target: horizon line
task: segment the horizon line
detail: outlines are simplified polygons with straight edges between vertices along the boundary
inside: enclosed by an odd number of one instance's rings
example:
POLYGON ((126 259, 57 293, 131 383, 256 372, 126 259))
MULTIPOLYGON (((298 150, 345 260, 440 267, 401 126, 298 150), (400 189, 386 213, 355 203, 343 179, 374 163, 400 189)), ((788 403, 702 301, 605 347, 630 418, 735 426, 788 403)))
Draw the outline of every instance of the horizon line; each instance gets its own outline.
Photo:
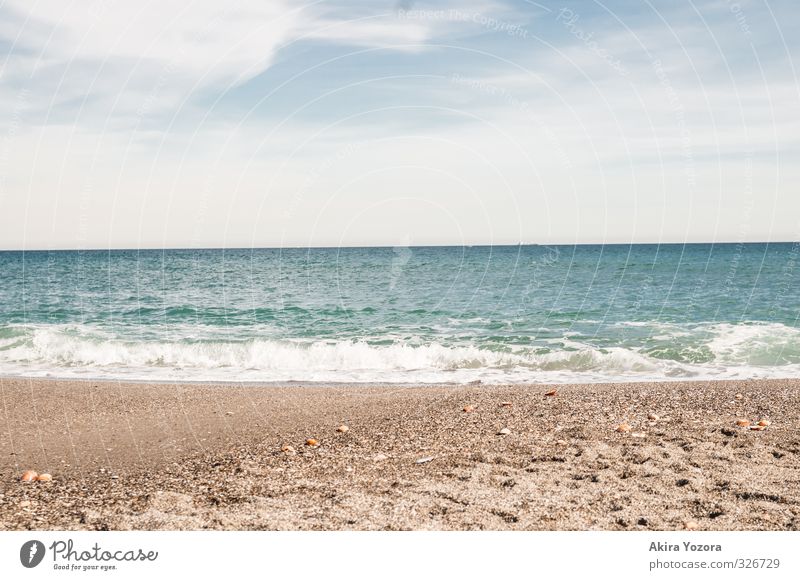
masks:
POLYGON ((670 246, 713 245, 800 244, 800 240, 780 240, 746 241, 702 241, 680 242, 586 242, 564 243, 502 243, 450 244, 370 245, 346 245, 336 246, 332 245, 308 246, 237 246, 225 247, 203 246, 123 247, 53 248, 0 248, 0 253, 13 252, 78 252, 167 251, 203 251, 222 250, 226 251, 257 250, 303 250, 338 249, 342 250, 357 249, 388 249, 401 247, 408 248, 481 248, 496 247, 500 248, 511 247, 567 247, 590 246, 670 246))

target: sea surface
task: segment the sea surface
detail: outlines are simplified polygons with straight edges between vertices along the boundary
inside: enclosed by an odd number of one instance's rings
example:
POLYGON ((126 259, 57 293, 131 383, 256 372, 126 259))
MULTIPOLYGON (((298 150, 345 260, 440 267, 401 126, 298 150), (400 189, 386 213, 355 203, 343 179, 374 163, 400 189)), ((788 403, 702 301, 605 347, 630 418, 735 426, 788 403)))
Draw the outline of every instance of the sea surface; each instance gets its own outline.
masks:
POLYGON ((306 249, 0 252, 0 375, 139 379, 277 382, 456 383, 586 382, 708 378, 800 377, 800 244, 774 244, 423 247, 306 249))

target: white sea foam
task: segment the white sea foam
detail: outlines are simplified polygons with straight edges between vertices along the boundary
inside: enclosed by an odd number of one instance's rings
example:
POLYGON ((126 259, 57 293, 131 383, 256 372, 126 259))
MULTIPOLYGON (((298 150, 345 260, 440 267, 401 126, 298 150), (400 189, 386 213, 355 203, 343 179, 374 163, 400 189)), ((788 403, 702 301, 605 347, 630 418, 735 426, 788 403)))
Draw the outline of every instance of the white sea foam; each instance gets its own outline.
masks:
POLYGON ((719 324, 711 326, 708 330, 714 335, 708 344, 711 351, 720 362, 732 365, 784 365, 800 363, 800 329, 777 323, 749 323, 747 324, 719 324))
POLYGON ((175 380, 291 381, 409 383, 416 382, 466 382, 477 380, 492 383, 646 380, 692 377, 701 378, 727 378, 795 376, 800 368, 800 330, 778 324, 710 324, 694 331, 708 337, 704 342, 714 359, 700 365, 649 356, 636 350, 619 347, 600 348, 566 338, 546 349, 519 346, 501 351, 470 345, 446 345, 435 342, 372 345, 362 341, 325 341, 257 339, 237 342, 127 341, 111 339, 108 334, 85 327, 47 325, 17 328, 10 337, 0 340, 0 373, 8 375, 114 377, 175 380))

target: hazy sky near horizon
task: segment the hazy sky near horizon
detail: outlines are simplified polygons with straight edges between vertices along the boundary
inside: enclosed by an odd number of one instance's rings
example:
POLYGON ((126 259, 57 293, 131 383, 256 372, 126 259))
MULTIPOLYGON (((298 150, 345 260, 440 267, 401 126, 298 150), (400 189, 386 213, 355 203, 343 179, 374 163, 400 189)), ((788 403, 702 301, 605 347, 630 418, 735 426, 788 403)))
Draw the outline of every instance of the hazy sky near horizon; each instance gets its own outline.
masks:
POLYGON ((791 0, 636 1, 632 0, 545 2, 487 0, 291 2, 287 0, 227 2, 5 0, 0 13, 0 249, 295 246, 726 241, 800 240, 800 60, 800 14, 791 0))

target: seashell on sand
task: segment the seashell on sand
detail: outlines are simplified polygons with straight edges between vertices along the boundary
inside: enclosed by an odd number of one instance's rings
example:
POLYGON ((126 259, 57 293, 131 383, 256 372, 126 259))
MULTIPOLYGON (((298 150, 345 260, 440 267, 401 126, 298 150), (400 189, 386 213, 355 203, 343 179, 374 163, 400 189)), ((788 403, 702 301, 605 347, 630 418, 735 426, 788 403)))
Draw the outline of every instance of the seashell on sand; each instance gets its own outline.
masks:
POLYGON ((767 427, 771 425, 771 423, 770 421, 765 419, 762 419, 758 421, 757 425, 765 427, 767 427))
POLYGON ((52 481, 52 475, 48 473, 41 473, 43 474, 39 474, 36 478, 36 481, 41 482, 48 482, 52 481))
POLYGON ((422 464, 430 462, 434 460, 434 456, 427 456, 429 457, 424 457, 416 460, 414 464, 422 464))
POLYGON ((743 399, 743 395, 741 393, 737 393, 735 396, 736 401, 737 400, 741 400, 743 399))
POLYGON ((760 425, 756 424, 758 425, 753 425, 749 427, 750 430, 755 431, 762 431, 766 429, 767 427, 763 425, 760 425))
POLYGON ((38 473, 32 470, 28 470, 22 473, 20 480, 23 482, 31 482, 36 480, 38 476, 38 473))
POLYGON ((340 425, 337 429, 337 431, 341 433, 345 433, 349 431, 349 427, 348 426, 343 424, 344 425, 340 425))
POLYGON ((512 403, 508 401, 502 401, 499 406, 502 407, 511 407, 512 405, 512 403))
POLYGON ((550 397, 558 395, 557 394, 557 389, 552 389, 544 394, 546 396, 550 397))
POLYGON ((506 428, 503 428, 499 430, 497 434, 500 435, 508 435, 511 433, 510 429, 506 428))
POLYGON ((626 423, 622 423, 617 426, 615 430, 620 433, 627 433, 631 431, 632 429, 630 425, 626 423))
POLYGON ((319 445, 319 441, 315 439, 311 438, 310 438, 306 440, 305 445, 312 447, 320 446, 319 445))
POLYGON ((475 409, 476 408, 472 405, 467 405, 463 408, 463 412, 468 413, 473 412, 475 409))
POLYGON ((684 522, 684 528, 687 530, 695 530, 699 529, 699 524, 695 521, 692 520, 684 522))
POLYGON ((737 419, 735 423, 736 425, 737 426, 742 427, 746 427, 750 426, 750 421, 745 419, 737 419))
POLYGON ((286 454, 294 454, 296 453, 295 448, 289 445, 284 445, 281 449, 282 452, 286 454))
POLYGON ((659 416, 653 413, 649 413, 647 417, 649 421, 657 421, 659 420, 659 416))

